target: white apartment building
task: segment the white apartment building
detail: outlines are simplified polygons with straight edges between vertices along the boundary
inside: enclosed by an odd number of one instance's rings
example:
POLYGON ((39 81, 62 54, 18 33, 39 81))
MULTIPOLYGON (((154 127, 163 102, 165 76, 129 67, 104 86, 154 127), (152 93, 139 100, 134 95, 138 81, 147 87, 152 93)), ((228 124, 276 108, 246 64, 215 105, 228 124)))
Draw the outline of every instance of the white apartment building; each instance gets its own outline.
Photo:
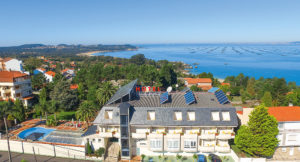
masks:
POLYGON ((183 155, 190 156, 196 153, 219 153, 226 154, 231 152, 228 140, 233 139, 235 136, 233 129, 238 126, 238 122, 235 108, 228 102, 213 93, 204 92, 192 93, 192 91, 164 93, 139 93, 135 91, 137 79, 119 89, 116 93, 101 110, 93 123, 95 125, 89 129, 84 136, 85 140, 91 143, 92 147, 96 149, 103 147, 110 151, 110 146, 119 147, 121 155, 121 159, 129 159, 133 156, 143 154, 152 156, 165 155, 175 155, 179 153, 183 155))
POLYGON ((24 72, 23 66, 22 65, 22 61, 20 60, 15 59, 11 58, 0 58, 0 71, 17 71, 24 72))
POLYGON ((277 137, 280 142, 279 143, 279 150, 280 148, 282 152, 286 152, 290 155, 288 156, 294 156, 292 155, 296 154, 300 155, 300 107, 298 106, 289 106, 285 107, 270 107, 268 110, 269 114, 273 116, 277 119, 278 122, 279 134, 277 137))
POLYGON ((21 100, 25 106, 28 106, 29 104, 28 99, 29 101, 32 97, 31 98, 32 93, 31 80, 29 75, 18 71, 0 71, 0 100, 7 100, 11 99, 12 100, 16 100, 17 98, 21 100))

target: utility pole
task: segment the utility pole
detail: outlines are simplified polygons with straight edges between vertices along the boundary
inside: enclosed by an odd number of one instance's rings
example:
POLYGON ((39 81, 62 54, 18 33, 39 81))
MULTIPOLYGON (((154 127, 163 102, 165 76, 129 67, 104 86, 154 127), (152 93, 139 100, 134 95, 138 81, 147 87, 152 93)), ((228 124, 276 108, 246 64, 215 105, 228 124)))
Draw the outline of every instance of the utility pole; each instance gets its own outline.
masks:
POLYGON ((8 149, 8 154, 9 162, 12 162, 11 157, 10 147, 9 140, 9 136, 7 124, 6 117, 4 117, 4 122, 6 130, 6 134, 8 149))

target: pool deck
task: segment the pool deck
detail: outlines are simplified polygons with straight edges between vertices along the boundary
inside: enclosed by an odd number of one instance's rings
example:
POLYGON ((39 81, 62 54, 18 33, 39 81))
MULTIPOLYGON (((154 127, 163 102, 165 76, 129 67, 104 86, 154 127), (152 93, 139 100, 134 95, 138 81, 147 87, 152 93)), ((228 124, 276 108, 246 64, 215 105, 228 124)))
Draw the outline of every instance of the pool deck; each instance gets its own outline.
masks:
MULTIPOLYGON (((33 119, 25 121, 20 124, 21 126, 20 128, 13 130, 9 132, 11 141, 12 140, 16 140, 19 138, 17 137, 19 133, 27 129, 35 127, 40 127, 53 129, 67 131, 72 131, 81 132, 85 130, 86 130, 86 124, 85 124, 82 122, 80 122, 81 127, 76 127, 77 121, 71 122, 73 121, 59 121, 59 125, 54 127, 50 127, 45 125, 45 122, 43 122, 39 119, 33 119)), ((44 119, 43 121, 45 121, 44 119)))

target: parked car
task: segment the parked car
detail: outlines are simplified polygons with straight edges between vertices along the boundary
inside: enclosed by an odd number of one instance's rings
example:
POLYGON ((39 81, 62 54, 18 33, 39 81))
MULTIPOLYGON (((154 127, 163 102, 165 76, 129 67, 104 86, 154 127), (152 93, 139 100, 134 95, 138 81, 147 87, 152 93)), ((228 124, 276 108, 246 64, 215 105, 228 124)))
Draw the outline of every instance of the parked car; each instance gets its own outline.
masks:
POLYGON ((200 154, 196 155, 198 156, 198 158, 197 162, 206 162, 206 158, 205 155, 200 154))
POLYGON ((222 162, 221 158, 217 155, 213 154, 209 154, 209 156, 212 162, 222 162))

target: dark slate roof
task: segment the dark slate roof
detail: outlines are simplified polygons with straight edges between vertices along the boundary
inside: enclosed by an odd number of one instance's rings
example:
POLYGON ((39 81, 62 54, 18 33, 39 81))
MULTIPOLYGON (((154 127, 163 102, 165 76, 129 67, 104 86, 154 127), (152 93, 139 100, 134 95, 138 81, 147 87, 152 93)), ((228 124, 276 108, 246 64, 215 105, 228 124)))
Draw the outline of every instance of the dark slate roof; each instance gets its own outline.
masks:
POLYGON ((147 108, 149 107, 145 108, 138 107, 140 108, 136 108, 130 122, 131 125, 139 125, 160 126, 238 126, 238 121, 235 108, 147 108), (222 116, 220 112, 220 121, 213 121, 211 118, 211 112, 215 112, 216 111, 221 112, 228 111, 230 114, 230 121, 222 121, 222 116), (150 110, 155 110, 156 119, 152 121, 151 120, 147 120, 147 111, 152 111, 150 110), (187 118, 187 112, 190 111, 194 111, 196 116, 195 121, 188 121, 187 118), (175 121, 174 118, 174 111, 181 111, 182 113, 182 120, 180 121, 175 121))
POLYGON ((97 126, 95 125, 93 125, 89 127, 87 131, 83 134, 80 136, 83 137, 91 135, 96 134, 97 128, 97 126))
POLYGON ((127 95, 132 91, 135 86, 137 82, 137 79, 120 88, 118 90, 110 99, 107 103, 108 104, 110 104, 118 100, 127 95))
POLYGON ((110 125, 119 125, 120 123, 120 119, 119 115, 120 115, 119 107, 103 107, 98 114, 96 118, 93 123, 95 124, 110 125), (109 120, 110 119, 105 119, 105 111, 107 110, 112 110, 113 112, 113 119, 109 120))
MULTIPOLYGON (((191 108, 175 108, 153 107, 139 107, 137 108, 132 108, 130 111, 130 125, 142 125, 147 126, 145 125, 154 126, 238 126, 238 121, 235 108, 232 107, 228 108, 195 108, 197 107, 191 108), (222 121, 222 116, 220 112, 220 120, 221 121, 212 121, 211 116, 212 110, 213 112, 217 111, 219 112, 228 111, 230 114, 230 121, 222 121), (195 111, 196 115, 196 121, 187 121, 187 111, 195 111), (153 110, 154 110, 156 115, 156 120, 152 121, 147 119, 147 112, 153 110), (182 121, 174 121, 174 111, 182 111, 182 121)), ((120 125, 119 112, 119 107, 103 107, 102 109, 93 123, 95 124, 108 125, 120 125), (113 110, 113 119, 109 120, 104 118, 105 110, 113 110)))
MULTIPOLYGON (((168 108, 183 107, 190 108, 194 107, 201 108, 222 108, 231 107, 233 106, 229 103, 225 104, 220 104, 217 99, 213 93, 203 92, 194 92, 194 97, 195 95, 196 102, 192 104, 187 105, 185 99, 184 94, 186 93, 180 92, 174 92, 169 94, 171 99, 170 101, 163 104, 160 104, 160 96, 158 95, 142 95, 137 99, 130 101, 129 100, 129 104, 135 107, 164 107, 168 108)), ((116 107, 120 104, 112 104, 108 106, 112 106, 116 107)))

